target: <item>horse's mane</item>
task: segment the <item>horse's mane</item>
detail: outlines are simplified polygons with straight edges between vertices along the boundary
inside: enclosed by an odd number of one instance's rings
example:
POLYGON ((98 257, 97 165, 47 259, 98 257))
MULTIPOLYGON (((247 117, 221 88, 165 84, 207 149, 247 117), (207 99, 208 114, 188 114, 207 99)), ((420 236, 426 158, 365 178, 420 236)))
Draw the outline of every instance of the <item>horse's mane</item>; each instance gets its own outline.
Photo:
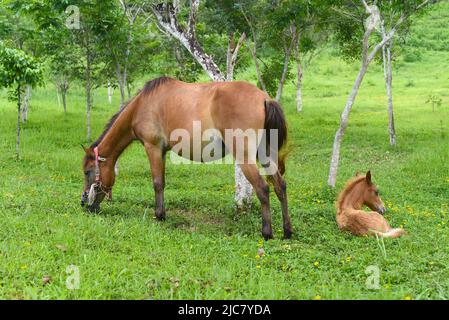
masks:
POLYGON ((366 177, 364 176, 356 176, 347 182, 344 188, 340 193, 337 200, 336 205, 337 209, 340 210, 341 208, 341 206, 349 193, 353 190, 356 185, 362 181, 366 179, 366 177))
POLYGON ((141 92, 146 96, 147 95, 148 95, 160 86, 166 83, 174 80, 173 78, 165 76, 163 76, 158 78, 157 78, 147 82, 144 86, 141 92))
POLYGON ((142 92, 145 96, 149 94, 156 89, 161 85, 169 81, 174 80, 173 78, 163 76, 149 81, 144 85, 143 89, 138 92, 136 96, 131 99, 116 113, 112 116, 106 125, 103 132, 99 137, 90 147, 92 149, 98 146, 104 138, 116 121, 121 114, 132 101, 134 101, 142 92))

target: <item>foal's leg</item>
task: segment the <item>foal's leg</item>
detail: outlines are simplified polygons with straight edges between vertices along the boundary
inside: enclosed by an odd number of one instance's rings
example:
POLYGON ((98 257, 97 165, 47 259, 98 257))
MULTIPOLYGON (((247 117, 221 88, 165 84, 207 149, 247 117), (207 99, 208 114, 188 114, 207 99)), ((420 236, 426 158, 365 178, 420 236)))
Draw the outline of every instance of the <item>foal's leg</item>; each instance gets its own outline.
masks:
POLYGON ((267 176, 273 184, 275 192, 281 204, 283 220, 283 224, 284 236, 285 239, 290 239, 292 235, 293 231, 288 211, 286 184, 279 171, 278 171, 273 175, 267 176))
POLYGON ((151 168, 154 189, 155 195, 155 200, 156 206, 155 215, 158 220, 165 220, 164 194, 165 180, 165 153, 162 151, 160 146, 149 144, 145 144, 145 149, 149 159, 151 168))
POLYGON ((262 209, 262 236, 267 240, 273 238, 272 232, 271 217, 269 206, 269 187, 266 181, 262 177, 259 172, 257 165, 253 164, 241 164, 240 166, 245 176, 255 189, 257 196, 261 203, 262 209))

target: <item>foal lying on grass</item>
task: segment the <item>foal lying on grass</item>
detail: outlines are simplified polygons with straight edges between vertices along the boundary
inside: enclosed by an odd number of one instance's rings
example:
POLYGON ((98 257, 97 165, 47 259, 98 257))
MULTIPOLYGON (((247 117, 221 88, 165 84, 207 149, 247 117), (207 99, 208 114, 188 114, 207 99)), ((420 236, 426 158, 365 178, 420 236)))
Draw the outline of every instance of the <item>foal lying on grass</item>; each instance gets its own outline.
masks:
POLYGON ((383 216, 386 210, 382 201, 379 195, 378 187, 371 182, 371 173, 369 170, 365 176, 358 175, 347 183, 346 187, 340 193, 337 203, 337 214, 336 218, 338 225, 341 230, 348 231, 357 236, 374 235, 376 234, 381 237, 397 238, 405 234, 404 230, 399 228, 395 229, 391 228, 387 221, 383 216), (366 212, 361 210, 364 204, 374 211, 366 212))

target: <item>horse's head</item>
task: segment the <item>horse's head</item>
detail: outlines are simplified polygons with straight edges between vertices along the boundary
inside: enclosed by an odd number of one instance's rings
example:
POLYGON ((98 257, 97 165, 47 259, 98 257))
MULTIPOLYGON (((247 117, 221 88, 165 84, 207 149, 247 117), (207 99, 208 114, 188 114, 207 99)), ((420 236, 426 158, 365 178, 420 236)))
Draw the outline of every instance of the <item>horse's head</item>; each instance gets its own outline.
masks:
POLYGON ((110 170, 106 164, 107 160, 99 156, 95 153, 95 149, 83 147, 85 154, 82 166, 84 174, 84 183, 83 192, 81 198, 81 206, 85 207, 91 212, 99 211, 100 207, 100 204, 104 199, 106 195, 109 199, 111 196, 111 190, 114 179, 113 170, 110 170))
POLYGON ((371 176, 371 172, 369 171, 368 171, 365 177, 365 181, 363 193, 363 204, 367 206, 372 210, 377 212, 383 215, 386 211, 384 204, 379 195, 379 190, 377 186, 372 182, 371 176))

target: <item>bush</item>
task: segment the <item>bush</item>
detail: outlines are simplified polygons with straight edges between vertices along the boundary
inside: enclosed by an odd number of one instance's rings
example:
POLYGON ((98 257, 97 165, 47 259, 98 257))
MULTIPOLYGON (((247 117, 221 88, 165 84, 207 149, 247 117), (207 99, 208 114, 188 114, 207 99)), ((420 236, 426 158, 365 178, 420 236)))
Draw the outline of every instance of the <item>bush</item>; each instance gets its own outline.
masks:
POLYGON ((412 63, 414 62, 421 61, 422 59, 422 55, 420 51, 411 49, 404 54, 404 61, 408 63, 412 63))

